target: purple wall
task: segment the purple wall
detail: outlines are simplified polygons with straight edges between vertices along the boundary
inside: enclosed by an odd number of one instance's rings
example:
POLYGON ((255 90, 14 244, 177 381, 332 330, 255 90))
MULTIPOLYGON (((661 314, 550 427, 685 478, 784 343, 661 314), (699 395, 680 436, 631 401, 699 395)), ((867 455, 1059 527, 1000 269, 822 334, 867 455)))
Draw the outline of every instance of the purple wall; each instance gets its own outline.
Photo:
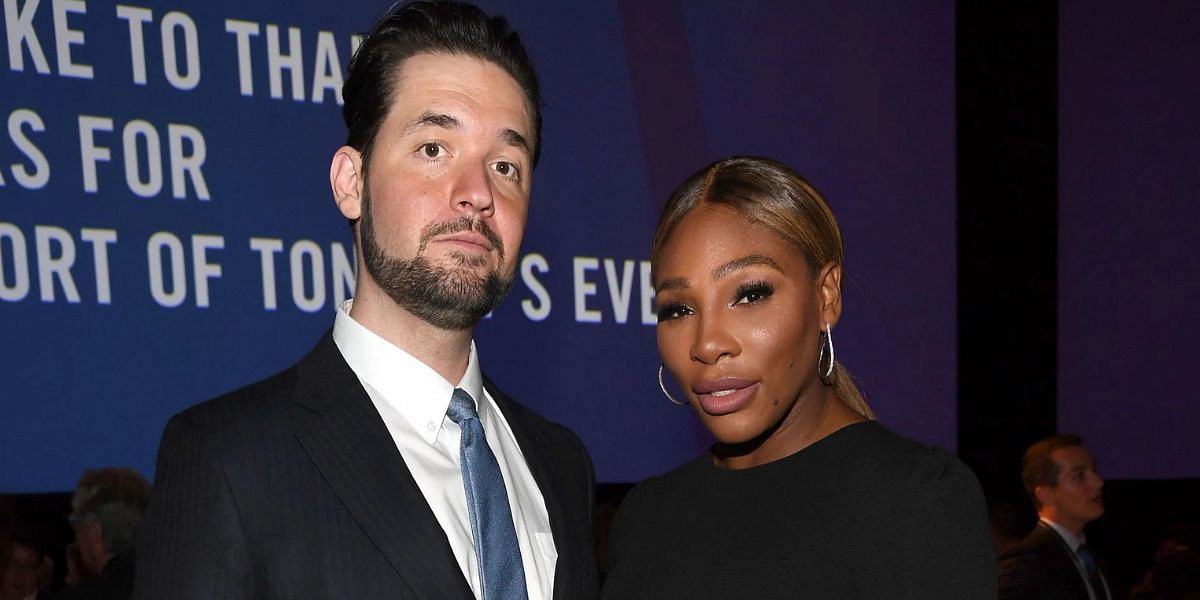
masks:
POLYGON ((1060 19, 1059 282, 1059 430, 1081 433, 1097 457, 1102 474, 1111 478, 1179 478, 1200 476, 1200 409, 1194 380, 1200 361, 1195 346, 1200 336, 1200 262, 1195 255, 1200 242, 1200 165, 1200 5, 1188 2, 1123 3, 1066 0, 1061 5, 1060 19))

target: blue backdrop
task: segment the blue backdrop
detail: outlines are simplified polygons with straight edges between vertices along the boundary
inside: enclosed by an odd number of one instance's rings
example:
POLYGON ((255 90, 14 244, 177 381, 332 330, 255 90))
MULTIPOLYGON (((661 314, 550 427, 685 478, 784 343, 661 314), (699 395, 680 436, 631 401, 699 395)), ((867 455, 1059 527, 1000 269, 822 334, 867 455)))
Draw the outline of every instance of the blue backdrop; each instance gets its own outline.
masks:
MULTIPOLYGON (((328 189, 328 161, 344 137, 337 89, 356 39, 388 6, 360 0, 321 2, 158 1, 124 5, 78 0, 3 0, 5 44, 0 50, 0 341, 0 492, 68 490, 85 467, 127 463, 151 475, 158 438, 168 416, 187 406, 279 370, 303 355, 332 322, 334 306, 352 290, 353 247, 328 189)), ((669 190, 710 160, 733 154, 763 154, 794 165, 825 193, 843 225, 849 264, 836 356, 854 373, 884 421, 911 437, 953 448, 955 431, 955 315, 953 10, 950 1, 825 3, 629 2, 484 2, 486 9, 508 15, 534 57, 544 88, 544 143, 518 281, 510 295, 476 333, 484 369, 508 393, 579 432, 592 453, 600 481, 634 481, 682 463, 709 443, 693 415, 660 396, 646 258, 655 220, 669 190)))

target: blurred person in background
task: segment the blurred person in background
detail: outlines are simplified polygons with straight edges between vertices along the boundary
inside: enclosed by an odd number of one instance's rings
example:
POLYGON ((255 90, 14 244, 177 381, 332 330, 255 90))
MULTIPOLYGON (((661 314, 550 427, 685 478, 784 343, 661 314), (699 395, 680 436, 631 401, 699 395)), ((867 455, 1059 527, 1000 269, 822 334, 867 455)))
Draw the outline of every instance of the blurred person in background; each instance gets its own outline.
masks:
POLYGON ((82 571, 97 574, 66 591, 58 597, 65 600, 102 599, 126 599, 132 596, 134 577, 134 550, 135 540, 151 496, 151 486, 141 475, 132 469, 123 466, 88 470, 82 475, 72 498, 72 520, 82 571))
POLYGON ((1001 556, 1000 600, 1109 600, 1113 598, 1111 588, 1085 538, 1084 527, 1104 514, 1103 489, 1104 481, 1096 471, 1094 458, 1078 435, 1060 434, 1039 441, 1028 447, 1022 463, 1022 480, 1040 518, 1034 530, 1019 543, 1001 556))
POLYGON ((48 560, 36 530, 24 523, 15 523, 11 529, 6 551, 2 552, 7 558, 0 576, 2 580, 0 591, 0 600, 44 600, 47 596, 40 588, 40 575, 48 560))

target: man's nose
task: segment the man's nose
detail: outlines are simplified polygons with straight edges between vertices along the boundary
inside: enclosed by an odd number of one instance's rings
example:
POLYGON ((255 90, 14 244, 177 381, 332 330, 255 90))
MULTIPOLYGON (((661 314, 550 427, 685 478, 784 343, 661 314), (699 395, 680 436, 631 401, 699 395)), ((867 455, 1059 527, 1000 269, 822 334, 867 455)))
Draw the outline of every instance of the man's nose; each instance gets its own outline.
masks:
POLYGON ((458 212, 471 215, 478 214, 489 217, 494 210, 494 191, 486 164, 464 166, 455 180, 450 199, 454 210, 458 212))

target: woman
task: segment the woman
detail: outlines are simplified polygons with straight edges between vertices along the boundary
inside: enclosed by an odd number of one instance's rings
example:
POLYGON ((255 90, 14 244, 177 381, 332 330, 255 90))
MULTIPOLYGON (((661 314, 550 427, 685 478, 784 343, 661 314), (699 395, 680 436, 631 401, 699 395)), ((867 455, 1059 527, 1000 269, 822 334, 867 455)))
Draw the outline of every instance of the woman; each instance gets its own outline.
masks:
POLYGON ((817 191, 788 167, 764 158, 742 157, 719 161, 692 176, 672 195, 658 226, 651 255, 659 316, 657 336, 663 364, 679 383, 687 400, 718 443, 693 462, 636 486, 620 507, 610 542, 605 598, 704 598, 955 599, 995 598, 997 581, 980 487, 971 472, 950 453, 902 438, 877 422, 846 371, 835 361, 832 334, 841 314, 842 240, 832 213, 817 191))

